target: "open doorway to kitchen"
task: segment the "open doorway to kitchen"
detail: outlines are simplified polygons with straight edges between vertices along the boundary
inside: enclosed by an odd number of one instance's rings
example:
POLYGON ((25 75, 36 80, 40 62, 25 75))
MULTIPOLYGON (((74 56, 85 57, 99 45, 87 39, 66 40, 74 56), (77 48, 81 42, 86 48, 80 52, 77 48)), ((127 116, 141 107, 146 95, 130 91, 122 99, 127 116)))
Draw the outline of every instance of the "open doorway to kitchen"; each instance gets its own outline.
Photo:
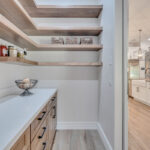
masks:
POLYGON ((150 17, 149 13, 150 9, 150 4, 149 0, 129 0, 129 35, 128 58, 128 111, 128 119, 128 150, 150 150, 150 96, 150 42, 150 17))

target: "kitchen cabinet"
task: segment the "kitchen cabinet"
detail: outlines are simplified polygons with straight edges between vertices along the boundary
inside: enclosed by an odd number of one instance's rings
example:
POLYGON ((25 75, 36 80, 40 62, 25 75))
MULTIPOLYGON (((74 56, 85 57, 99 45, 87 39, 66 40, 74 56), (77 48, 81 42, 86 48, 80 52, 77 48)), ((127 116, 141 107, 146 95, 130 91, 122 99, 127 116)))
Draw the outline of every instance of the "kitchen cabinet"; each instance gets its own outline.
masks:
POLYGON ((30 126, 23 134, 19 139, 14 145, 11 149, 12 150, 30 150, 30 126))
POLYGON ((11 150, 51 150, 53 142, 55 136, 57 121, 56 113, 57 105, 57 99, 56 94, 55 96, 51 98, 49 102, 46 104, 42 110, 35 118, 28 128, 18 140, 14 146, 12 146, 11 150))
POLYGON ((50 112, 48 116, 49 122, 49 134, 48 132, 49 140, 49 149, 53 148, 52 147, 53 140, 55 135, 55 130, 57 122, 57 117, 56 113, 57 101, 55 96, 52 100, 53 101, 53 105, 50 106, 51 110, 50 108, 50 112))
POLYGON ((150 99, 149 101, 150 93, 150 87, 149 89, 147 85, 148 83, 144 80, 132 80, 132 94, 133 98, 145 104, 150 105, 150 99))

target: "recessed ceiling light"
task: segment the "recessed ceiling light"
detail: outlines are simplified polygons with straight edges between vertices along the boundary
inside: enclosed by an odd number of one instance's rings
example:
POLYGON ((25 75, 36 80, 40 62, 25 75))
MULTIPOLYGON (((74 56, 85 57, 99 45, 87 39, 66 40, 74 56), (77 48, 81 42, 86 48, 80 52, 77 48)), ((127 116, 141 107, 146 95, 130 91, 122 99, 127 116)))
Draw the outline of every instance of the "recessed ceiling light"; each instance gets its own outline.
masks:
POLYGON ((148 41, 150 41, 150 38, 148 38, 148 41))

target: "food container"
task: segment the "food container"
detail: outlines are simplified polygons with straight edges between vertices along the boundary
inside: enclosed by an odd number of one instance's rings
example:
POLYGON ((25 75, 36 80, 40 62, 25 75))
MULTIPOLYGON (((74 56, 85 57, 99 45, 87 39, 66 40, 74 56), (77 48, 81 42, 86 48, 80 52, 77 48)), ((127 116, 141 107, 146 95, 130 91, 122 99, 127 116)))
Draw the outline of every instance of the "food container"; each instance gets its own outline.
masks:
POLYGON ((61 37, 52 37, 51 40, 51 44, 64 44, 64 39, 61 37))
POLYGON ((20 50, 18 50, 17 53, 17 57, 22 58, 24 58, 24 51, 20 50))
POLYGON ((80 39, 76 37, 66 37, 65 42, 65 44, 80 44, 80 39))
POLYGON ((17 51, 13 46, 9 46, 8 49, 10 58, 11 57, 17 57, 17 51))
POLYGON ((4 45, 0 45, 0 56, 8 56, 8 50, 6 46, 4 45))
POLYGON ((93 44, 93 38, 91 37, 82 37, 81 40, 81 44, 93 44))

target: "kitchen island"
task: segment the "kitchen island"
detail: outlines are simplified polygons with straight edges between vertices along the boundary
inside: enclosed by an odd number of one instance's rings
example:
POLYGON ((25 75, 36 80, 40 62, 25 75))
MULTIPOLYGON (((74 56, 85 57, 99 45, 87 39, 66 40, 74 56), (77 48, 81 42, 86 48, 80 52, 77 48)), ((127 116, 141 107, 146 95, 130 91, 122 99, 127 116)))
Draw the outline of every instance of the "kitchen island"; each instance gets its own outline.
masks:
MULTIPOLYGON (((32 91, 33 95, 24 97, 20 96, 10 97, 10 96, 0 100, 0 131, 0 150, 21 150, 27 145, 24 145, 17 149, 17 145, 19 145, 20 144, 19 138, 28 130, 29 141, 27 149, 35 149, 37 150, 46 145, 41 145, 44 143, 40 143, 40 140, 39 140, 35 142, 37 134, 41 134, 43 131, 41 132, 40 130, 45 129, 44 131, 47 131, 44 136, 46 140, 49 138, 51 138, 51 141, 54 136, 54 132, 56 128, 56 99, 57 89, 34 89, 30 91, 32 91), (44 129, 42 126, 45 122, 46 126, 44 129), (49 137, 51 136, 50 135, 53 131, 53 137, 49 137), (34 145, 39 147, 33 147, 34 143, 36 143, 36 145, 34 145), (51 122, 54 121, 53 123, 51 122)), ((51 145, 48 143, 49 148, 51 145)), ((41 139, 43 138, 42 136, 41 139)))
POLYGON ((149 99, 150 95, 150 82, 146 82, 146 80, 132 80, 132 96, 134 99, 139 101, 145 104, 150 106, 150 97, 149 99))

